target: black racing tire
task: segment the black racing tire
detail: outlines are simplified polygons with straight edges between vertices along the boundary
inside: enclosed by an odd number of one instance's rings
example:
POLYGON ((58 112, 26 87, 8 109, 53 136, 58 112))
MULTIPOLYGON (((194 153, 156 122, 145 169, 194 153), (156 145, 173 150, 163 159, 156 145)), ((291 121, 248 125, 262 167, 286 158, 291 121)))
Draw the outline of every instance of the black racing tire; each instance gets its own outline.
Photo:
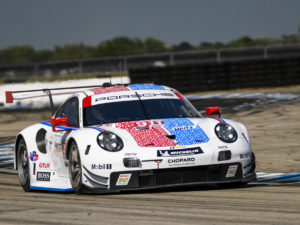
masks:
POLYGON ((29 192, 30 190, 30 176, 29 163, 29 159, 26 144, 24 140, 25 139, 21 139, 18 145, 17 150, 17 163, 18 175, 20 182, 21 185, 25 192, 29 192))
POLYGON ((220 186, 222 188, 237 188, 247 185, 247 182, 237 181, 236 182, 222 183, 217 185, 220 186))
POLYGON ((69 165, 69 173, 70 181, 75 193, 78 194, 83 194, 85 190, 85 187, 82 182, 82 169, 80 157, 78 147, 76 143, 77 142, 72 142, 70 149, 68 153, 69 165))

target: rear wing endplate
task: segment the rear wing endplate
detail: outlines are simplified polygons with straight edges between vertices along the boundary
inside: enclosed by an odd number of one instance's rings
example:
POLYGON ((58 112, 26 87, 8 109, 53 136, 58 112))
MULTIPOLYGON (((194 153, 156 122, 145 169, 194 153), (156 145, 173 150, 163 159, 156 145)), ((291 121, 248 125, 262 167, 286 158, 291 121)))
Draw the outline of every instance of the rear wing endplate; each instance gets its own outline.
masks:
POLYGON ((62 95, 73 94, 80 91, 77 89, 81 89, 84 90, 90 88, 102 87, 102 85, 95 85, 93 86, 83 86, 71 87, 59 88, 39 89, 32 90, 16 91, 6 91, 5 93, 6 99, 6 103, 13 103, 15 99, 16 100, 22 100, 34 98, 45 97, 49 96, 50 106, 51 104, 52 113, 54 113, 54 106, 52 96, 57 95, 62 95), (58 92, 54 93, 56 92, 54 91, 60 91, 58 92), (22 94, 18 96, 17 94, 22 94), (65 91, 62 90, 67 90, 65 91))

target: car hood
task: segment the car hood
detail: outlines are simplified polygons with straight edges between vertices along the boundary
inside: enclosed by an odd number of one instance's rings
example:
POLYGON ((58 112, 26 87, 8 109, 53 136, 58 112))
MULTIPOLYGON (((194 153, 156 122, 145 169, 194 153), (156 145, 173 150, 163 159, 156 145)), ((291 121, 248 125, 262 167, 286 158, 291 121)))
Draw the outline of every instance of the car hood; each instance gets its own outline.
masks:
POLYGON ((179 146, 184 146, 205 143, 209 141, 209 137, 200 126, 199 123, 201 119, 175 118, 171 119, 161 119, 153 120, 137 121, 121 122, 110 124, 105 124, 98 128, 105 130, 119 133, 120 130, 124 131, 130 134, 139 147, 156 147, 179 146))

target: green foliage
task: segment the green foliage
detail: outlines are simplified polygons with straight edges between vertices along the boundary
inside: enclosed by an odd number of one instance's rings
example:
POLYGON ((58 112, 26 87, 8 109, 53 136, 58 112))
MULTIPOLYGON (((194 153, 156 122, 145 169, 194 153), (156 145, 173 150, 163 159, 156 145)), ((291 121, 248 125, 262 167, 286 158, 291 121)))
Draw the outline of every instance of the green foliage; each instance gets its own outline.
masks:
POLYGON ((168 48, 166 48, 164 43, 161 41, 157 39, 153 38, 147 38, 144 43, 144 47, 146 52, 149 53, 160 53, 168 51, 168 48))
POLYGON ((95 51, 95 48, 91 46, 87 46, 82 43, 78 44, 66 45, 62 47, 58 46, 55 46, 54 51, 51 57, 49 58, 52 60, 58 61, 59 60, 67 60, 78 59, 91 58, 95 51))
POLYGON ((0 63, 3 64, 9 64, 14 63, 18 64, 21 63, 25 63, 29 61, 32 57, 34 55, 34 51, 33 47, 26 45, 22 46, 13 46, 8 48, 1 51, 0 52, 0 63))
POLYGON ((72 44, 61 46, 55 46, 53 50, 34 50, 32 46, 27 45, 21 46, 12 46, 2 50, 0 50, 0 64, 15 64, 35 62, 46 62, 64 60, 72 60, 92 58, 103 57, 121 56, 142 54, 155 53, 159 53, 177 51, 211 50, 225 48, 235 48, 244 47, 277 45, 296 44, 300 44, 300 36, 295 34, 291 35, 285 35, 278 39, 266 38, 257 38, 255 39, 248 36, 244 36, 231 41, 227 43, 215 42, 201 42, 198 46, 194 46, 188 42, 184 41, 176 45, 167 48, 166 45, 163 41, 150 37, 143 40, 136 38, 130 38, 123 36, 116 37, 110 40, 107 40, 102 42, 96 46, 90 46, 82 43, 76 44, 72 44))
POLYGON ((144 44, 143 41, 137 38, 129 39, 131 38, 120 36, 122 37, 118 37, 111 39, 113 40, 108 40, 100 43, 97 47, 95 55, 95 57, 116 56, 132 55, 137 54, 143 54, 147 53, 144 48, 144 44))
POLYGON ((173 51, 179 51, 177 52, 182 51, 188 51, 193 50, 196 48, 189 43, 185 41, 183 42, 179 43, 181 44, 175 45, 173 47, 173 51))

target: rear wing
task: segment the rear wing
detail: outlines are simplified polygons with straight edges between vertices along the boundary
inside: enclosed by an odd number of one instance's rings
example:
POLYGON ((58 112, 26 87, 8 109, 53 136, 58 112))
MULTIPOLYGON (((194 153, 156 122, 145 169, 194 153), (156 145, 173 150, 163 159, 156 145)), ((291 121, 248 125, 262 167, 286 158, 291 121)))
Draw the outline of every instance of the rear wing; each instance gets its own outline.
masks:
POLYGON ((84 86, 71 87, 59 88, 39 89, 32 90, 16 91, 6 91, 5 93, 6 99, 6 103, 13 103, 15 99, 16 100, 23 100, 27 99, 45 97, 49 96, 50 106, 51 104, 52 113, 54 113, 54 107, 53 100, 52 96, 59 95, 64 95, 73 94, 77 92, 85 90, 89 88, 94 88, 106 86, 108 86, 111 84, 102 84, 104 85, 84 86), (81 90, 78 89, 83 89, 81 90))

